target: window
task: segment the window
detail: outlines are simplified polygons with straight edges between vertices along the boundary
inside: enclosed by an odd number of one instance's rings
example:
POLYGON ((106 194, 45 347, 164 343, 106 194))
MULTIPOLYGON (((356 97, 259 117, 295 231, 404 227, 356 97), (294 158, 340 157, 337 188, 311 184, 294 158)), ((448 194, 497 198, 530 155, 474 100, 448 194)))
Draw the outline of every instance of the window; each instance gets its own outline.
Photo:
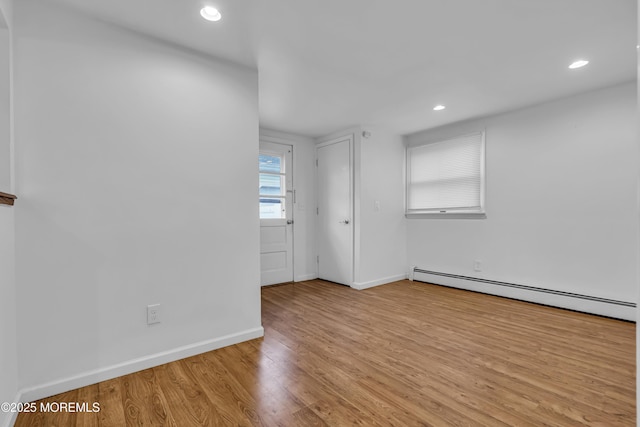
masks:
POLYGON ((459 216, 484 214, 484 132, 476 133, 407 148, 407 177, 406 212, 407 216, 428 216, 459 215, 459 216))
POLYGON ((286 191, 286 177, 284 167, 284 159, 282 155, 274 154, 259 154, 259 187, 260 219, 277 219, 286 218, 286 205, 285 201, 286 191))

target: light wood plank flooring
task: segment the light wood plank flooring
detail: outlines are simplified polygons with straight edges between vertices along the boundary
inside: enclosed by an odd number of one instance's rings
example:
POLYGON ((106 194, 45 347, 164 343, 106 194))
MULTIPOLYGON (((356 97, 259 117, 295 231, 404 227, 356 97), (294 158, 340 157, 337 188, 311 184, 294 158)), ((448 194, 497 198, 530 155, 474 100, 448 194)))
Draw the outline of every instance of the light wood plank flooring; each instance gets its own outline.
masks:
POLYGON ((403 281, 362 291, 317 280, 262 289, 264 338, 236 345, 52 397, 44 401, 75 402, 101 402, 100 414, 20 414, 16 426, 198 426, 202 425, 337 426, 635 426, 635 324, 433 285, 403 281))

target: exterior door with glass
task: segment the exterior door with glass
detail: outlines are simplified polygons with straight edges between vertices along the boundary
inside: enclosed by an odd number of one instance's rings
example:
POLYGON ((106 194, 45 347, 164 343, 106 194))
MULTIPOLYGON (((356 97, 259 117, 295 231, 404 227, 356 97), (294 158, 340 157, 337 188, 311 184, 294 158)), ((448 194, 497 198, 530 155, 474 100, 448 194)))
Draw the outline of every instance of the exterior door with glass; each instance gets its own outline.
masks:
POLYGON ((259 157, 259 195, 260 217, 260 238, 261 286, 293 281, 293 209, 292 146, 265 141, 261 141, 259 157))

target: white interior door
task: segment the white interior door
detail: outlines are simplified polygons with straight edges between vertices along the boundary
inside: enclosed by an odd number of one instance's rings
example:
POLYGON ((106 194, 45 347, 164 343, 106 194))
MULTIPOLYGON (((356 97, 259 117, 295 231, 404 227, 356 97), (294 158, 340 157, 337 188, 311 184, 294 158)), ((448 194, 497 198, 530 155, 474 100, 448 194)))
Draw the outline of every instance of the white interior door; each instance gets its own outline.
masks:
POLYGON ((292 146, 261 141, 260 145, 259 168, 260 226, 261 248, 260 252, 261 268, 261 286, 293 281, 293 211, 292 146))
POLYGON ((346 137, 318 145, 317 149, 318 191, 318 271, 319 278, 350 286, 353 280, 353 265, 352 178, 351 137, 346 137))

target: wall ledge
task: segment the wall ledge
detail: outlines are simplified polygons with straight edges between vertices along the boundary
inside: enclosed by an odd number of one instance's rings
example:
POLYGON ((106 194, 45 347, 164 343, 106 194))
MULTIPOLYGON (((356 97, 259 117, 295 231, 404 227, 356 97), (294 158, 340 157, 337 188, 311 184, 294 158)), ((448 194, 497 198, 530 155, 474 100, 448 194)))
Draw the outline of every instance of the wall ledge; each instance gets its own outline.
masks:
POLYGON ((0 192, 0 204, 3 204, 13 206, 14 204, 14 200, 18 198, 14 195, 6 193, 0 192))

